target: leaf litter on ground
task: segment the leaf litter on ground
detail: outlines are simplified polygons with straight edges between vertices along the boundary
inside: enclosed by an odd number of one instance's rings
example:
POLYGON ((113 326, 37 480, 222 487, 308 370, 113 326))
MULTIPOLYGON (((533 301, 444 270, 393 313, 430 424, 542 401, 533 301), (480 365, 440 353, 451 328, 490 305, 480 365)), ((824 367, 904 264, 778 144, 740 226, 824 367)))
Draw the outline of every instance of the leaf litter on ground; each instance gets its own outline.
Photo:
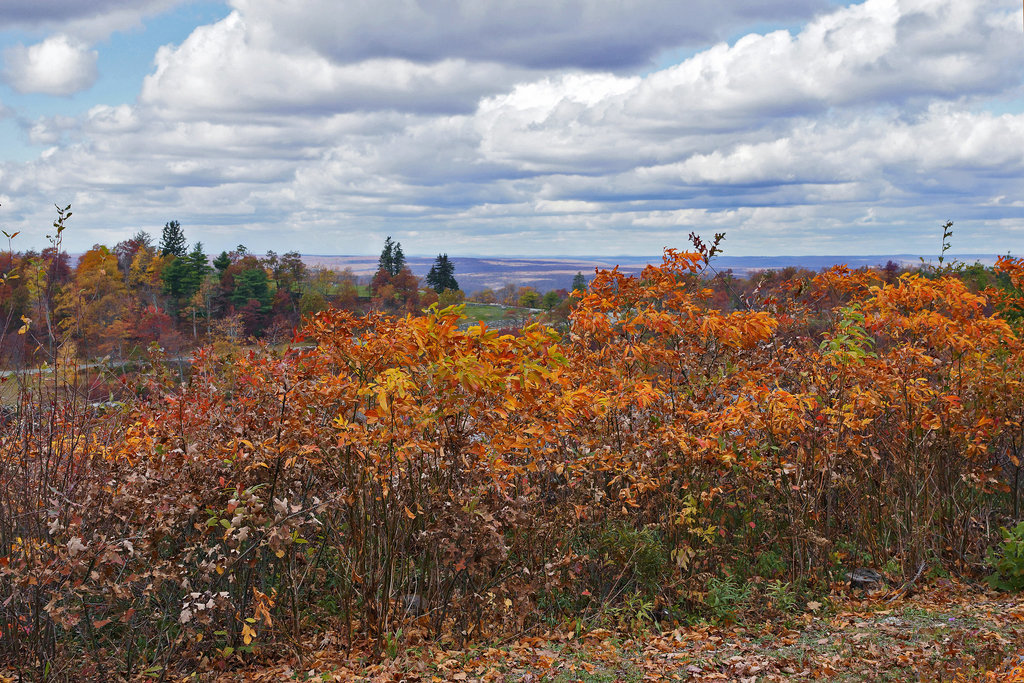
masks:
POLYGON ((370 683, 426 682, 627 683, 646 681, 740 681, 745 683, 792 680, 859 681, 1024 681, 1024 595, 992 592, 941 578, 922 588, 917 594, 894 601, 882 591, 859 598, 839 594, 783 621, 726 625, 707 623, 675 627, 659 633, 620 633, 601 627, 577 635, 571 627, 523 637, 495 646, 468 649, 447 649, 441 644, 422 643, 408 647, 394 657, 371 665, 356 651, 348 653, 327 637, 303 656, 221 674, 216 680, 261 682, 282 680, 363 681, 370 683))

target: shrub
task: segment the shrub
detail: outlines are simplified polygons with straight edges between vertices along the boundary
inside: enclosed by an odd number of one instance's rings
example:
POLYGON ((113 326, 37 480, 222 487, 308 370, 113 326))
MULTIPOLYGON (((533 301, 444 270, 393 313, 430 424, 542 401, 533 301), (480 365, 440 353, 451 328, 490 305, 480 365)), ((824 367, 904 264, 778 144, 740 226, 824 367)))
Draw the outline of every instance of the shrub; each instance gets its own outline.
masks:
POLYGON ((617 522, 595 534, 590 550, 596 562, 595 574, 598 579, 596 589, 599 595, 607 597, 617 597, 625 593, 639 592, 648 597, 657 593, 671 569, 667 552, 658 532, 652 528, 637 529, 624 522, 617 522))
POLYGON ((1003 590, 1014 591, 1024 590, 1024 520, 1011 529, 1004 527, 1000 528, 1002 540, 997 549, 989 552, 987 556, 987 562, 995 572, 986 578, 990 586, 1003 590))
MULTIPOLYGON (((1009 503, 994 455, 1024 425, 1024 346, 1013 328, 956 278, 905 276, 883 285, 874 274, 838 268, 816 275, 794 296, 751 303, 751 309, 727 313, 706 305, 699 255, 667 251, 664 263, 632 278, 613 271, 597 275, 573 310, 568 335, 534 324, 510 336, 479 326, 464 330, 454 309, 400 318, 329 310, 311 317, 294 349, 229 346, 231 357, 201 349, 182 385, 159 379, 117 411, 88 412, 72 389, 23 390, 14 429, 0 430, 0 648, 6 661, 22 662, 22 677, 69 674, 72 666, 98 679, 184 674, 202 668, 227 668, 262 649, 310 641, 308 629, 335 629, 348 642, 368 638, 386 652, 409 624, 456 642, 524 630, 543 617, 537 606, 565 611, 612 602, 627 624, 646 623, 654 605, 679 604, 705 589, 704 606, 716 618, 733 619, 764 595, 781 606, 840 562, 897 559, 900 568, 981 558, 990 541, 983 521, 1004 517, 1009 503), (764 593, 744 577, 755 570, 773 581, 764 593)), ((1000 582, 1016 580, 1024 529, 1016 527, 992 556, 1000 582)))
POLYGON ((733 620, 739 612, 751 597, 751 585, 731 575, 720 577, 711 577, 708 581, 705 603, 712 615, 719 619, 733 620))

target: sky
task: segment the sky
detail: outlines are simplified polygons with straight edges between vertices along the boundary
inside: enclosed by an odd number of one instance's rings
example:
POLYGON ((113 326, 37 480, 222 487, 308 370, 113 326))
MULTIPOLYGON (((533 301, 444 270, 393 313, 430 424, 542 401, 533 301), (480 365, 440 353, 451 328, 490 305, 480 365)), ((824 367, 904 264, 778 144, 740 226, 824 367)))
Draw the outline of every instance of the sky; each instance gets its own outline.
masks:
POLYGON ((953 253, 1024 253, 1024 18, 1019 0, 630 0, 89 0, 3 0, 0 4, 0 228, 15 233, 14 249, 45 248, 57 205, 73 207, 64 243, 71 252, 123 240, 141 229, 158 237, 164 222, 179 220, 190 242, 201 241, 210 254, 242 244, 255 252, 296 250, 309 254, 374 254, 391 234, 410 255, 509 256, 657 255, 666 247, 686 249, 688 233, 724 233, 727 255, 936 253, 944 221, 954 220, 953 253))

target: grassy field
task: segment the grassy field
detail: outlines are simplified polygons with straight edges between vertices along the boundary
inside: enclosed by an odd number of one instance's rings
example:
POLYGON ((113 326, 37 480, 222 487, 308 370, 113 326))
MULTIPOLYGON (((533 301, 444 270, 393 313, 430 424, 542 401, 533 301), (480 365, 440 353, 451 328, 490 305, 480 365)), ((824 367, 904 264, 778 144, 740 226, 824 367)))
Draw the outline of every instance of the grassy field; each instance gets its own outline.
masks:
POLYGON ((466 318, 473 323, 482 321, 493 327, 499 325, 503 320, 512 319, 521 320, 533 314, 530 309, 473 303, 466 303, 464 314, 466 318))

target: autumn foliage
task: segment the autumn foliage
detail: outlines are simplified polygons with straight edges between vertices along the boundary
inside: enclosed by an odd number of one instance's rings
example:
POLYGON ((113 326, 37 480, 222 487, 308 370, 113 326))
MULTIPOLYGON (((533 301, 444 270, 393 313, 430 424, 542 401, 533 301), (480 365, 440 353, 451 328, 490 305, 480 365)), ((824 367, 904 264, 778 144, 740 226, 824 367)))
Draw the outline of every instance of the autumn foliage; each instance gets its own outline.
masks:
POLYGON ((728 575, 755 585, 773 579, 825 587, 853 566, 872 565, 910 578, 922 566, 976 576, 1000 526, 1017 515, 1024 412, 1024 353, 1016 324, 1024 262, 1000 261, 1014 288, 976 292, 952 272, 918 273, 885 281, 882 273, 838 268, 786 284, 727 313, 703 276, 704 256, 667 250, 663 264, 630 278, 614 270, 599 273, 572 312, 566 334, 538 324, 508 336, 479 325, 463 331, 457 306, 399 318, 329 310, 312 317, 286 352, 263 347, 230 357, 200 350, 184 385, 155 374, 134 403, 102 415, 24 400, 0 437, 0 655, 29 673, 84 665, 99 676, 225 667, 276 645, 298 649, 309 632, 332 631, 345 642, 386 643, 390 635, 413 624, 433 636, 458 642, 512 632, 637 596, 680 614, 706 611, 709 581, 728 575))

